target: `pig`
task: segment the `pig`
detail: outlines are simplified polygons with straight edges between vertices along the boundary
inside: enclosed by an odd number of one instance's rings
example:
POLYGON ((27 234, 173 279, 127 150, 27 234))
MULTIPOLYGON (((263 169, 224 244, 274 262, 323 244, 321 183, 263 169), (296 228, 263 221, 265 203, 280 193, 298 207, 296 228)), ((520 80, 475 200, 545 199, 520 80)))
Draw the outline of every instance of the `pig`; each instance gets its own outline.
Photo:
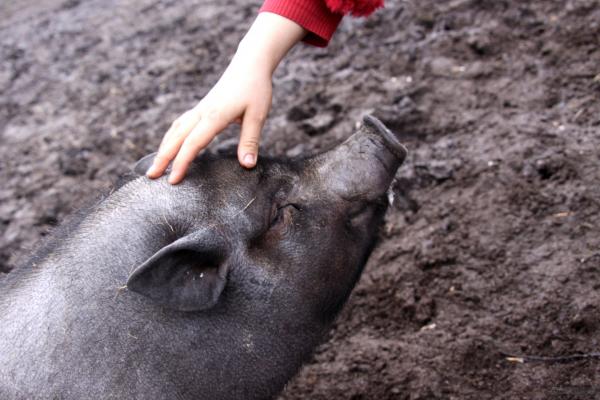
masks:
POLYGON ((143 176, 154 155, 141 159, 121 186, 63 229, 25 265, 10 273, 0 285, 0 399, 270 399, 277 395, 321 341, 355 285, 374 246, 387 204, 386 192, 407 151, 378 119, 366 116, 360 129, 342 144, 321 154, 296 160, 262 159, 252 171, 241 168, 234 156, 200 155, 194 162, 185 180, 177 186, 169 185, 164 178, 153 181, 143 176))

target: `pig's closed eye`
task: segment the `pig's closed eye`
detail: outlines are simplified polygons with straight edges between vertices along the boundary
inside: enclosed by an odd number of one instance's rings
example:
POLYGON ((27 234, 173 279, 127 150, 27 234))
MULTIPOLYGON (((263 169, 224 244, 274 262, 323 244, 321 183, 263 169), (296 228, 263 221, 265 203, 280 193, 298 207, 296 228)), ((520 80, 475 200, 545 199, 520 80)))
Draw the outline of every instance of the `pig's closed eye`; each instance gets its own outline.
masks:
POLYGON ((282 225, 286 225, 290 222, 294 212, 299 210, 299 206, 289 203, 291 204, 279 205, 274 205, 272 210, 271 215, 269 226, 270 229, 274 227, 282 225))
POLYGON ((270 212, 266 217, 268 220, 267 228, 256 232, 256 236, 249 240, 249 248, 268 249, 274 249, 272 248, 292 230, 288 229, 293 225, 295 214, 301 210, 297 205, 288 203, 280 206, 278 203, 273 203, 270 212))

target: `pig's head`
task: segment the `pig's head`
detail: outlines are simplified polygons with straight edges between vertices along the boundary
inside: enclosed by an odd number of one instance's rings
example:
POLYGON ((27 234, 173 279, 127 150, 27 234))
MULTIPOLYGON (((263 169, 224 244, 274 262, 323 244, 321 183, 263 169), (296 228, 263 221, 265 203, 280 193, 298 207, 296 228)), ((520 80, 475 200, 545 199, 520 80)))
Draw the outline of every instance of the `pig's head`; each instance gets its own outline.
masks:
MULTIPOLYGON (((327 326, 341 307, 358 279, 376 239, 378 229, 387 205, 386 192, 396 172, 406 155, 406 150, 390 132, 376 118, 366 117, 361 128, 346 141, 329 151, 309 158, 292 161, 261 159, 254 170, 242 169, 235 158, 218 158, 205 155, 197 159, 183 183, 177 186, 170 186, 162 179, 146 183, 154 192, 154 206, 164 223, 160 227, 161 248, 151 257, 132 271, 127 283, 129 289, 145 296, 162 306, 181 311, 202 313, 206 315, 232 313, 242 315, 245 321, 256 315, 266 325, 275 326, 282 321, 277 315, 285 315, 284 329, 298 329, 299 325, 316 324, 315 329, 327 326)), ((144 172, 152 159, 146 158, 139 161, 136 171, 144 172)))

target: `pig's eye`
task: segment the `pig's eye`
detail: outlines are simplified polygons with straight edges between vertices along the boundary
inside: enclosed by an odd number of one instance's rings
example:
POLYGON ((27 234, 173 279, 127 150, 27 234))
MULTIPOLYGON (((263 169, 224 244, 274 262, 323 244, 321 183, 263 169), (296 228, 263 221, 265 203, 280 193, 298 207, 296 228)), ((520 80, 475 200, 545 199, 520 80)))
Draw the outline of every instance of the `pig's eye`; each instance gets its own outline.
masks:
POLYGON ((295 211, 299 210, 299 206, 289 203, 291 204, 279 205, 275 204, 272 209, 271 214, 269 226, 271 228, 282 223, 286 225, 291 220, 292 216, 295 211))

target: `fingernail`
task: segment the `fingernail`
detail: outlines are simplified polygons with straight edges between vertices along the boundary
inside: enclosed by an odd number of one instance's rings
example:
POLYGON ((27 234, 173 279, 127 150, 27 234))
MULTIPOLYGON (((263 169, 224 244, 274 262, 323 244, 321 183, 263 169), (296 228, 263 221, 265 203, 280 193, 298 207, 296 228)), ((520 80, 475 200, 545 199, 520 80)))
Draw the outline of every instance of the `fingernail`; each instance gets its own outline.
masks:
POLYGON ((146 176, 151 177, 156 173, 156 168, 153 164, 146 172, 146 176))
POLYGON ((254 154, 250 153, 249 153, 245 155, 243 159, 244 163, 248 166, 254 166, 256 162, 256 157, 254 154))

